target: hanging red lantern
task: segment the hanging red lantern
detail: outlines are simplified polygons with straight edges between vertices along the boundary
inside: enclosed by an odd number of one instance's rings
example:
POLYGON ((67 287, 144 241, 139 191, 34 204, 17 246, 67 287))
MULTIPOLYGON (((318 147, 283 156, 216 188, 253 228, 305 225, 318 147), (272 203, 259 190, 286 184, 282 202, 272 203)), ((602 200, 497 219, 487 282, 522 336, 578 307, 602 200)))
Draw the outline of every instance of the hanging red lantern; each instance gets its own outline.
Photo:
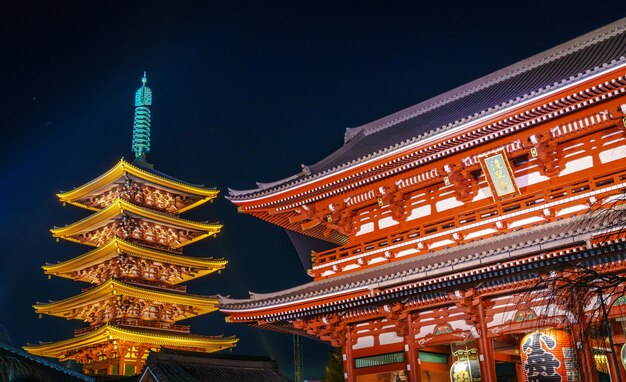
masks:
POLYGON ((527 335, 521 340, 520 349, 524 379, 525 382, 549 382, 560 381, 564 382, 579 381, 575 353, 570 335, 566 331, 551 329, 543 329, 531 333, 527 335))

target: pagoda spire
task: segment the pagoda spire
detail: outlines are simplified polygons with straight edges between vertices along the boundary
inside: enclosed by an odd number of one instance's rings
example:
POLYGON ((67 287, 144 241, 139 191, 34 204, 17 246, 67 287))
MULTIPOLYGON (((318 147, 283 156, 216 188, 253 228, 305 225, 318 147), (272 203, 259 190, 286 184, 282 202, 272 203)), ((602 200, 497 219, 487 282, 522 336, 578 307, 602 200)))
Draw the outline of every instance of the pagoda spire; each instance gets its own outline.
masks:
POLYGON ((142 80, 142 85, 137 91, 135 97, 135 109, 132 144, 132 150, 135 154, 135 158, 138 160, 145 160, 147 154, 150 150, 150 133, 151 119, 149 106, 152 104, 152 93, 150 88, 146 86, 147 80, 146 72, 145 71, 142 80))

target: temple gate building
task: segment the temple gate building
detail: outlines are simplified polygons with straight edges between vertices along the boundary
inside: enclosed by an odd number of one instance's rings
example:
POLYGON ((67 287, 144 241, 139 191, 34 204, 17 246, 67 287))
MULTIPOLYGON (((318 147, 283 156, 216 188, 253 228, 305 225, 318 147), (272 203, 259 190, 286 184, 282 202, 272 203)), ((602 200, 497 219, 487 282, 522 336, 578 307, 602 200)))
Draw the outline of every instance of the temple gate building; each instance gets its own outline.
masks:
MULTIPOLYGON (((232 323, 243 323, 264 329, 316 337, 343 350, 346 381, 488 381, 504 380, 531 381, 597 381, 600 377, 626 381, 623 367, 611 358, 625 342, 622 324, 625 319, 623 282, 608 296, 601 289, 595 302, 588 302, 582 318, 565 308, 571 302, 551 299, 552 290, 539 281, 563 276, 565 266, 584 264, 599 275, 618 276, 624 272, 626 257, 623 206, 626 183, 626 19, 621 20, 401 111, 359 127, 346 129, 344 145, 327 157, 288 178, 244 191, 230 190, 229 198, 239 210, 286 229, 308 262, 312 282, 274 293, 251 293, 247 299, 220 297, 220 308, 232 323), (611 339, 594 348, 584 341, 573 342, 571 334, 600 308, 589 308, 600 301, 608 311, 611 339), (322 250, 319 241, 330 242, 334 247, 322 250)), ((595 334, 604 329, 593 322, 595 334)), ((575 280, 575 271, 564 276, 575 280)))
POLYGON ((86 321, 89 325, 75 331, 73 338, 55 342, 24 346, 25 350, 35 355, 80 361, 86 374, 132 375, 140 372, 150 351, 158 351, 161 347, 202 352, 213 352, 234 347, 238 339, 232 337, 192 335, 188 325, 179 325, 178 321, 217 311, 217 297, 188 294, 184 282, 222 270, 228 262, 223 259, 183 256, 182 247, 202 239, 216 236, 222 228, 222 224, 190 221, 178 215, 217 197, 219 190, 183 182, 155 170, 145 157, 150 150, 150 108, 152 96, 144 73, 143 84, 135 96, 135 116, 132 146, 136 158, 132 163, 122 159, 113 168, 91 181, 70 191, 57 194, 61 201, 95 212, 91 215, 75 223, 50 230, 54 237, 94 247, 83 255, 58 263, 43 266, 44 273, 92 284, 77 295, 62 300, 34 304, 36 313, 86 321))

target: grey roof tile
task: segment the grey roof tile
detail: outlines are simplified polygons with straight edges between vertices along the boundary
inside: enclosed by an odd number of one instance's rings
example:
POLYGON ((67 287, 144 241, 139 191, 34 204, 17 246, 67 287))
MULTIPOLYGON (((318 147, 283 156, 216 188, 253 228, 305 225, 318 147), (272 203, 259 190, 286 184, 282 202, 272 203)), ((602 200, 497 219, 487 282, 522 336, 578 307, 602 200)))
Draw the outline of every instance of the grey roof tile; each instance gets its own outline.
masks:
POLYGON ((246 199, 253 196, 266 195, 327 174, 389 151, 418 141, 437 133, 451 129, 463 123, 498 111, 504 108, 538 96, 626 61, 626 17, 613 23, 510 66, 456 88, 406 109, 359 127, 347 130, 344 145, 320 161, 305 168, 303 172, 260 188, 242 191, 230 190, 230 199, 246 199))
MULTIPOLYGON (((545 224, 519 231, 493 237, 451 248, 354 272, 304 284, 288 289, 266 294, 254 293, 254 298, 238 299, 220 296, 220 309, 237 310, 272 305, 281 300, 285 302, 300 300, 307 294, 311 293, 316 296, 320 296, 360 286, 376 287, 381 282, 395 284, 404 283, 469 269, 478 265, 487 265, 542 251, 549 251, 578 242, 583 242, 595 232, 606 228, 597 226, 597 213, 545 224), (456 261, 456 265, 448 265, 448 261, 456 261)), ((619 210, 608 219, 615 226, 624 226, 626 218, 619 210)))

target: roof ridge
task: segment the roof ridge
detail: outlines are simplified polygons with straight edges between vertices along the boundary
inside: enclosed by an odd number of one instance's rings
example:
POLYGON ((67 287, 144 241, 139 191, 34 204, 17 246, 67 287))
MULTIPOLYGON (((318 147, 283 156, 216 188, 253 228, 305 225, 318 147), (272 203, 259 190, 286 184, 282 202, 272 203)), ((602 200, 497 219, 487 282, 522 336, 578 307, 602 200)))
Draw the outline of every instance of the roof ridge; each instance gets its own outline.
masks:
POLYGON ((626 49, 623 44, 626 39, 626 17, 616 21, 501 69, 409 107, 358 127, 348 129, 344 144, 322 159, 309 166, 304 166, 302 172, 292 180, 284 179, 269 187, 239 191, 231 190, 228 200, 250 200, 273 194, 317 180, 359 165, 366 161, 418 145, 425 140, 475 123, 482 118, 493 118, 510 109, 516 109, 529 102, 542 99, 552 92, 564 90, 581 81, 590 81, 592 77, 626 66, 626 49))
POLYGON ((626 17, 616 21, 544 51, 500 69, 474 80, 454 88, 436 96, 387 116, 381 118, 358 127, 350 129, 353 135, 344 142, 345 143, 361 131, 366 135, 370 135, 391 126, 469 95, 539 66, 543 65, 614 36, 626 30, 626 17))

